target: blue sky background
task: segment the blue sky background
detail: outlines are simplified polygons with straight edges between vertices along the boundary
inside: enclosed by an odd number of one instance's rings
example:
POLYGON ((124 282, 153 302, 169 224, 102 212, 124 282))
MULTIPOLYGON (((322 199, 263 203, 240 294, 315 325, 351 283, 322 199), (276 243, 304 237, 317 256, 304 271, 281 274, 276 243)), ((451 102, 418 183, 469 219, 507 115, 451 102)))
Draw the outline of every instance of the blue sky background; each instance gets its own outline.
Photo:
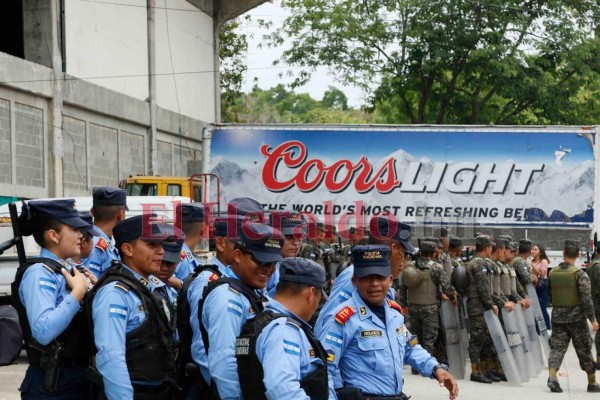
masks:
POLYGON ((212 156, 221 156, 242 165, 251 162, 263 162, 264 158, 259 151, 261 144, 266 143, 274 147, 283 142, 290 140, 300 140, 307 146, 309 158, 319 158, 327 160, 345 158, 353 161, 365 154, 373 163, 401 148, 417 158, 426 157, 434 161, 462 161, 501 162, 511 159, 517 162, 530 163, 537 162, 554 163, 554 152, 561 147, 572 151, 563 158, 563 166, 571 166, 594 158, 591 146, 586 138, 572 133, 552 133, 546 132, 534 133, 484 132, 438 132, 408 131, 399 132, 381 131, 364 131, 342 130, 338 131, 310 130, 297 131, 281 130, 217 130, 212 139, 212 156))

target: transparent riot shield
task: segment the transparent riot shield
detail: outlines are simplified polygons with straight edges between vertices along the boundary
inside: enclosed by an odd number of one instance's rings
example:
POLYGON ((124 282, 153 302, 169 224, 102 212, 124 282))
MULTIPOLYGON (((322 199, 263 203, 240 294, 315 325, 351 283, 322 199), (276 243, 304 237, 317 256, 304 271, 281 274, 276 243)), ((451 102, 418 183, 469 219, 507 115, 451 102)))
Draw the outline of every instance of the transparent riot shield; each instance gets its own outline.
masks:
POLYGON ((532 283, 527 285, 528 294, 529 294, 533 309, 535 322, 537 330, 541 341, 542 349, 544 353, 543 358, 543 365, 547 365, 547 360, 549 356, 550 352, 549 340, 549 336, 547 328, 542 312, 538 297, 534 287, 532 283))
POLYGON ((467 313, 467 309, 466 302, 467 300, 465 296, 459 296, 459 307, 458 311, 460 334, 460 341, 465 363, 469 355, 468 349, 469 345, 469 339, 470 323, 469 318, 467 313))
POLYGON ((505 331, 508 343, 516 363, 522 383, 529 381, 529 376, 521 335, 519 331, 519 328, 515 311, 511 312, 503 308, 502 313, 505 331))
POLYGON ((462 351, 460 340, 460 329, 457 309, 451 301, 442 301, 440 310, 443 326, 443 330, 445 335, 446 349, 450 371, 456 379, 464 379, 465 375, 465 357, 462 351))
POLYGON ((484 312, 484 317, 497 352, 497 354, 507 379, 508 384, 511 386, 521 386, 521 381, 516 363, 499 320, 492 310, 488 310, 484 312))
POLYGON ((535 320, 534 315, 533 307, 528 307, 530 308, 523 309, 523 311, 531 345, 531 349, 533 353, 536 367, 537 374, 541 373, 544 362, 543 358, 541 346, 541 342, 539 336, 537 332, 535 320))
POLYGON ((521 334, 522 343, 525 355, 526 364, 529 377, 532 378, 537 376, 537 361, 531 348, 531 342, 529 336, 529 334, 525 320, 525 318, 521 304, 517 304, 514 312, 517 319, 520 334, 521 334))

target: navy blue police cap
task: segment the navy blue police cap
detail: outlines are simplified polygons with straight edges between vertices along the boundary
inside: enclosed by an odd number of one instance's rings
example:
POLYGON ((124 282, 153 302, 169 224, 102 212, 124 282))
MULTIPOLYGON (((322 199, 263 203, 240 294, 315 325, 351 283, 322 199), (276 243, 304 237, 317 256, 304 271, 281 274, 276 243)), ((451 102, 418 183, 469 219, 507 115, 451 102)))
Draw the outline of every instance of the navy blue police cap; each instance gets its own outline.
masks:
POLYGON ((327 281, 325 270, 317 263, 315 261, 300 257, 289 257, 291 258, 286 258, 281 262, 279 267, 280 275, 280 281, 292 282, 304 285, 311 286, 321 289, 324 300, 327 301, 328 297, 323 288, 327 281))
POLYGON ((281 212, 271 212, 269 216, 271 226, 279 229, 284 236, 292 236, 303 239, 307 237, 306 231, 302 225, 306 222, 303 214, 290 211, 285 211, 281 212))
POLYGON ((363 245, 359 246, 354 246, 352 250, 352 259, 354 267, 354 275, 359 278, 363 278, 370 275, 378 275, 383 277, 387 277, 391 275, 390 256, 390 248, 386 245, 363 245))
POLYGON ((213 225, 213 233, 215 237, 219 237, 234 238, 238 237, 237 233, 241 225, 244 221, 244 218, 242 216, 232 215, 215 218, 213 225))
POLYGON ((124 206, 126 210, 129 210, 126 203, 127 192, 123 189, 111 187, 95 187, 92 192, 93 202, 93 206, 99 206, 103 205, 108 206, 124 206))
POLYGON ((133 240, 138 239, 151 243, 160 243, 169 236, 169 230, 163 222, 163 218, 159 217, 155 214, 144 214, 125 219, 116 224, 113 230, 113 235, 116 246, 119 251, 122 244, 133 240))
POLYGON ((204 222, 204 204, 200 203, 178 203, 176 209, 177 215, 181 215, 182 221, 183 223, 204 222))
POLYGON ((233 199, 229 202, 227 206, 228 214, 233 215, 239 215, 244 217, 250 222, 255 222, 266 223, 265 216, 262 204, 256 200, 246 197, 241 197, 233 199))
POLYGON ((163 261, 171 263, 179 263, 181 260, 181 253, 182 247, 184 243, 185 235, 180 229, 171 225, 165 225, 164 227, 167 232, 166 233, 167 237, 161 242, 164 250, 163 261))
POLYGON ((32 200, 27 203, 35 215, 43 217, 56 219, 65 224, 78 229, 84 228, 88 226, 87 222, 80 218, 79 214, 75 207, 75 199, 58 199, 56 200, 32 200))
POLYGON ((259 223, 246 223, 241 225, 238 233, 239 238, 235 243, 238 248, 251 253, 260 263, 279 262, 284 259, 280 254, 283 244, 281 232, 265 224, 259 223))
POLYGON ((101 232, 94 226, 93 221, 93 215, 88 211, 79 211, 79 214, 80 218, 84 220, 88 225, 87 227, 80 229, 83 231, 87 232, 89 235, 94 236, 101 236, 101 232))
POLYGON ((395 239, 399 241, 405 247, 406 252, 413 254, 417 251, 410 242, 411 230, 412 230, 411 226, 398 221, 392 215, 379 215, 371 218, 369 226, 369 230, 371 235, 378 238, 395 239))

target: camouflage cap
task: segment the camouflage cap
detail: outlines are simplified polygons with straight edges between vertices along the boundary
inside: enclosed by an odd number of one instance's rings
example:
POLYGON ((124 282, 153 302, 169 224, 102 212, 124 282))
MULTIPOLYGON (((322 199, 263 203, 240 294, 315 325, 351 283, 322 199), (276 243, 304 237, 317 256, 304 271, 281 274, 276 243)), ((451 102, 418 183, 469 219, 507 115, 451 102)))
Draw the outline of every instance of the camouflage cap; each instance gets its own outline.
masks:
POLYGON ((475 239, 475 244, 478 246, 484 246, 482 247, 492 246, 493 244, 492 238, 488 235, 478 235, 475 239))
POLYGON ((564 249, 571 248, 579 250, 580 248, 580 243, 578 240, 572 239, 566 239, 564 245, 564 249))
POLYGON ((440 247, 438 248, 443 248, 443 246, 440 241, 440 240, 435 237, 426 237, 420 240, 422 241, 431 242, 435 244, 435 246, 440 247))
POLYGON ((419 246, 419 250, 422 252, 426 252, 430 253, 434 252, 437 246, 438 246, 437 243, 433 242, 434 241, 426 240, 425 239, 420 241, 419 246))
POLYGON ((505 235, 501 235, 497 236, 498 239, 510 242, 514 240, 513 239, 512 236, 504 234, 505 235))
POLYGON ((447 228, 443 227, 439 227, 441 228, 437 228, 434 233, 434 236, 440 238, 445 238, 449 236, 449 232, 447 228))
POLYGON ((506 246, 509 250, 513 251, 517 251, 518 249, 518 243, 514 241, 510 241, 508 245, 506 246))
POLYGON ((463 246, 463 242, 462 239, 459 238, 454 236, 450 236, 449 241, 449 247, 452 248, 462 247, 463 246))

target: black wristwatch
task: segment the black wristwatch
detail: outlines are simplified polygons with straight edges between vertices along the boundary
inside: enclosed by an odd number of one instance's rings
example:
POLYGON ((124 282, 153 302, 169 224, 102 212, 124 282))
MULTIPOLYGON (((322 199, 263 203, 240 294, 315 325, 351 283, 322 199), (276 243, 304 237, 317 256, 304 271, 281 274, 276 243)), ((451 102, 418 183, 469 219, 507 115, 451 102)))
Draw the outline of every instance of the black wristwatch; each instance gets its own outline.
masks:
POLYGON ((448 365, 441 363, 438 364, 433 367, 432 374, 432 376, 435 378, 437 370, 440 368, 448 372, 449 372, 449 368, 448 365))

